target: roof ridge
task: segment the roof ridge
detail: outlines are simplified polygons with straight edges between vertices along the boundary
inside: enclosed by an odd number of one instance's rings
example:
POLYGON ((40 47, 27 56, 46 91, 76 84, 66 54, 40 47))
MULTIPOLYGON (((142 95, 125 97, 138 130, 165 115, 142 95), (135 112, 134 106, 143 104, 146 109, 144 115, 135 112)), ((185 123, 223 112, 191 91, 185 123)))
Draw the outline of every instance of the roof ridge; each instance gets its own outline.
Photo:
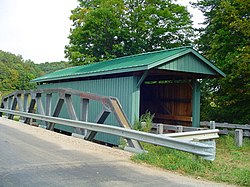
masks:
MULTIPOLYGON (((78 66, 71 66, 73 67, 69 67, 57 70, 53 72, 45 74, 41 76, 42 77, 46 78, 47 76, 48 75, 56 73, 61 71, 77 68, 75 67, 80 67, 78 66)), ((33 79, 35 80, 39 78, 41 77, 36 77, 38 78, 33 79)))
POLYGON ((192 48, 192 46, 183 46, 181 47, 177 47, 173 48, 165 49, 154 51, 147 52, 143 53, 133 54, 135 55, 124 56, 116 58, 115 58, 107 61, 111 61, 125 58, 140 56, 144 55, 148 55, 154 53, 159 53, 168 51, 172 51, 177 49, 192 48))
POLYGON ((165 49, 154 51, 147 52, 141 53, 130 55, 119 57, 113 59, 101 61, 99 62, 95 62, 87 64, 85 64, 77 66, 73 66, 72 68, 76 67, 80 67, 85 66, 85 67, 91 65, 103 63, 107 63, 115 60, 121 59, 125 59, 127 58, 139 56, 146 55, 154 53, 157 53, 169 51, 180 49, 189 48, 194 48, 191 46, 180 46, 182 47, 178 47, 165 49))

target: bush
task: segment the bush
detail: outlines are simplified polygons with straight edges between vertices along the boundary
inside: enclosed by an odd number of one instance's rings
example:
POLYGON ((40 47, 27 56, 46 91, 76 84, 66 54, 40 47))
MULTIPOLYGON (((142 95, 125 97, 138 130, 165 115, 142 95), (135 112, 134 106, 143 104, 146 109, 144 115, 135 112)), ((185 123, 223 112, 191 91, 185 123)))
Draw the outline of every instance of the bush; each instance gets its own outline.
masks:
POLYGON ((135 122, 133 126, 133 129, 136 130, 146 132, 150 132, 150 131, 152 127, 152 123, 154 116, 154 114, 149 113, 151 112, 146 111, 146 113, 141 116, 139 120, 137 119, 136 118, 135 122))

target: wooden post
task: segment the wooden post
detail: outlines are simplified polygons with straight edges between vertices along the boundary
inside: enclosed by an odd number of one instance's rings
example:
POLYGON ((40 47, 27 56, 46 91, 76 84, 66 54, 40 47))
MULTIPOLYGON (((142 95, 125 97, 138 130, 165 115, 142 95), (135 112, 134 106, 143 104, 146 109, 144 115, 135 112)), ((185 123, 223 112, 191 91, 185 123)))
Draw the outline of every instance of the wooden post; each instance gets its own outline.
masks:
POLYGON ((176 133, 183 132, 183 126, 176 126, 176 133))
POLYGON ((157 124, 157 134, 163 134, 163 124, 157 124))
POLYGON ((215 121, 210 121, 210 129, 215 129, 216 128, 215 121))
POLYGON ((243 143, 243 130, 241 129, 236 129, 235 132, 235 140, 236 146, 241 147, 243 143))

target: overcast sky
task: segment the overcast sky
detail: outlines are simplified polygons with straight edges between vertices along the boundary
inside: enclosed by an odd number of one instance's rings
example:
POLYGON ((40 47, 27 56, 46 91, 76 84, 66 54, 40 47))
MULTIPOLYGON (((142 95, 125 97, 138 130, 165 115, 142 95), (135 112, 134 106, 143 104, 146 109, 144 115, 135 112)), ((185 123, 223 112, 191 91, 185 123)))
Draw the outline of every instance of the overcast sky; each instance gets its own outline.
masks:
MULTIPOLYGON (((65 60, 64 55, 64 48, 69 42, 67 38, 68 37, 71 24, 69 17, 71 14, 71 10, 77 6, 77 0, 0 0, 0 50, 22 55, 25 60, 30 59, 36 63, 51 62, 65 60)), ((192 9, 188 2, 193 0, 178 0, 179 3, 185 6, 188 6, 188 9, 193 15, 194 26, 197 27, 199 22, 202 22, 203 18, 201 13, 197 10, 192 9)))

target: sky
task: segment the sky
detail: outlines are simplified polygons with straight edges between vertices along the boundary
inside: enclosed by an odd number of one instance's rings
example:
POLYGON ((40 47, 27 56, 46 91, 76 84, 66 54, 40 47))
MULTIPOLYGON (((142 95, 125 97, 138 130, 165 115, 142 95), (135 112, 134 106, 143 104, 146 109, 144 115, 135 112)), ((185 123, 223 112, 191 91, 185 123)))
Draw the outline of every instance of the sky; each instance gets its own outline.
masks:
MULTIPOLYGON (((68 37, 70 33, 71 22, 69 19, 72 10, 78 5, 77 0, 0 0, 0 50, 13 53, 17 55, 21 55, 25 60, 29 59, 36 63, 53 62, 66 60, 64 57, 64 48, 69 42, 68 37)), ((192 8, 189 4, 190 1, 196 1, 194 0, 178 0, 179 4, 186 6, 193 16, 192 20, 194 21, 194 27, 198 27, 198 23, 203 22, 203 17, 201 12, 192 8)))

